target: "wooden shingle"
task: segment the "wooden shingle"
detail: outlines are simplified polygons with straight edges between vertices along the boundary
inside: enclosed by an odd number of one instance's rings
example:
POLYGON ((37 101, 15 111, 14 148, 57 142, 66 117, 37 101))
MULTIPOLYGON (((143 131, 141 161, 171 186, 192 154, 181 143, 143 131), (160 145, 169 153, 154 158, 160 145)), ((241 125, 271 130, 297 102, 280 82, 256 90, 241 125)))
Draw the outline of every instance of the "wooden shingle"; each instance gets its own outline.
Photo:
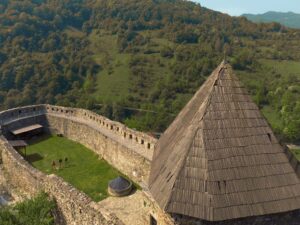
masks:
POLYGON ((230 65, 222 63, 206 81, 162 136, 156 145, 152 162, 149 183, 150 191, 161 208, 167 212, 183 215, 210 221, 217 221, 290 211, 300 208, 300 181, 283 148, 278 142, 270 127, 249 95, 234 74, 230 65))

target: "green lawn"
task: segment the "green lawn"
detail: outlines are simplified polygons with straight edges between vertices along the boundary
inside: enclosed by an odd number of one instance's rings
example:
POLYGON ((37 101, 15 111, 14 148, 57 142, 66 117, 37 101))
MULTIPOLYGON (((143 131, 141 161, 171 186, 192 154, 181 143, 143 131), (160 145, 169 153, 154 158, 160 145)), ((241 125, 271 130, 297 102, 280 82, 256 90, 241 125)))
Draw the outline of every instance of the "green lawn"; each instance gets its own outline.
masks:
POLYGON ((95 201, 99 201, 107 197, 107 187, 109 180, 116 178, 120 173, 106 162, 103 160, 99 160, 97 155, 82 145, 63 137, 49 136, 30 144, 27 148, 27 160, 36 168, 48 174, 56 174, 80 190, 84 192, 95 201), (58 168, 59 166, 58 159, 64 159, 67 157, 68 159, 67 163, 63 162, 62 165, 60 169, 52 169, 52 161, 55 160, 58 168))

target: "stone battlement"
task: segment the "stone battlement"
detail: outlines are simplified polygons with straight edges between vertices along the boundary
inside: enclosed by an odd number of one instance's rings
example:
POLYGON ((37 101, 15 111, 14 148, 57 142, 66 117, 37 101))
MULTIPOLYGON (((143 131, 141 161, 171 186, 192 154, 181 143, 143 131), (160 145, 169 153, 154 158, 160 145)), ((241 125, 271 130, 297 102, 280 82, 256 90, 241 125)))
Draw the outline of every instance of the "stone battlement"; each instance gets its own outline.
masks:
POLYGON ((29 196, 33 196, 42 190, 46 192, 56 200, 59 214, 57 218, 60 224, 100 224, 124 224, 115 214, 99 206, 86 195, 55 175, 47 175, 34 168, 10 145, 7 139, 12 138, 11 130, 21 128, 35 124, 41 124, 46 132, 54 134, 61 134, 68 138, 84 145, 93 151, 123 173, 142 186, 147 186, 154 146, 157 140, 149 135, 133 130, 118 122, 112 121, 107 118, 85 109, 72 108, 49 105, 35 105, 16 108, 0 112, 0 158, 7 175, 8 182, 29 196))
POLYGON ((142 148, 147 149, 153 151, 157 139, 154 138, 144 133, 131 129, 127 127, 123 124, 109 119, 105 117, 88 110, 82 109, 57 106, 44 104, 40 105, 34 105, 22 107, 15 108, 0 112, 0 126, 2 126, 24 118, 42 115, 49 114, 63 116, 67 118, 74 118, 79 119, 83 121, 95 123, 95 125, 99 126, 131 142, 138 145, 142 148))

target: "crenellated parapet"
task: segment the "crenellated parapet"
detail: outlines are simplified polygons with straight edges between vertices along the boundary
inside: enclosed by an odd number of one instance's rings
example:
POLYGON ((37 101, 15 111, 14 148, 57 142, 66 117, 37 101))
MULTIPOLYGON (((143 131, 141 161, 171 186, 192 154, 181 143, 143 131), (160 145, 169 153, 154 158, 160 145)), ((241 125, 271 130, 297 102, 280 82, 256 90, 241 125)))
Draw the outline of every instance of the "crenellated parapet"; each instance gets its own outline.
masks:
POLYGON ((47 175, 34 168, 10 145, 9 138, 15 138, 12 131, 18 129, 38 124, 41 125, 46 133, 55 134, 61 134, 68 138, 84 145, 117 169, 137 183, 142 187, 146 187, 150 171, 150 166, 156 139, 144 133, 133 130, 118 122, 116 122, 88 110, 75 108, 65 107, 43 104, 14 108, 0 112, 0 124, 1 128, 0 141, 0 158, 4 168, 8 175, 9 183, 30 196, 34 195, 42 189, 55 198, 61 213, 60 217, 67 224, 73 224, 73 221, 77 221, 77 224, 123 224, 115 215, 104 208, 100 207, 83 193, 73 187, 55 175, 47 175))
POLYGON ((44 105, 44 109, 46 113, 53 114, 62 115, 68 117, 72 117, 93 123, 98 126, 119 136, 126 140, 139 145, 143 148, 148 149, 154 151, 154 146, 157 140, 154 138, 144 133, 131 129, 127 127, 123 124, 109 119, 105 117, 91 111, 84 109, 73 108, 57 106, 49 105, 44 105))
POLYGON ((0 125, 2 126, 17 120, 22 119, 28 117, 36 116, 45 114, 46 112, 46 110, 45 105, 29 105, 31 106, 26 106, 22 107, 14 108, 3 111, 0 112, 0 125))
POLYGON ((49 114, 71 118, 84 121, 95 124, 95 126, 98 126, 105 130, 117 135, 123 139, 128 141, 136 145, 140 145, 141 148, 148 149, 153 152, 154 146, 157 140, 157 139, 146 134, 129 128, 123 124, 109 119, 105 117, 88 110, 84 109, 66 107, 44 104, 40 105, 34 105, 15 108, 7 110, 0 112, 0 126, 8 124, 18 120, 25 119, 29 117, 38 116, 49 114))

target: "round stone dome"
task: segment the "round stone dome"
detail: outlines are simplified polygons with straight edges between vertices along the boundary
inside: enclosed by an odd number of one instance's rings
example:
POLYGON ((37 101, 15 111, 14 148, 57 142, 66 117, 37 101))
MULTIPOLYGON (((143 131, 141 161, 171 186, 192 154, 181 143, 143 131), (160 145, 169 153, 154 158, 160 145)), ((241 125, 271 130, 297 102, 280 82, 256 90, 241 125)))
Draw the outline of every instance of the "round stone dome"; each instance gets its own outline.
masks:
POLYGON ((115 179, 110 181, 108 185, 108 191, 110 195, 119 197, 128 195, 131 192, 132 188, 132 182, 128 180, 123 177, 119 177, 115 179))

